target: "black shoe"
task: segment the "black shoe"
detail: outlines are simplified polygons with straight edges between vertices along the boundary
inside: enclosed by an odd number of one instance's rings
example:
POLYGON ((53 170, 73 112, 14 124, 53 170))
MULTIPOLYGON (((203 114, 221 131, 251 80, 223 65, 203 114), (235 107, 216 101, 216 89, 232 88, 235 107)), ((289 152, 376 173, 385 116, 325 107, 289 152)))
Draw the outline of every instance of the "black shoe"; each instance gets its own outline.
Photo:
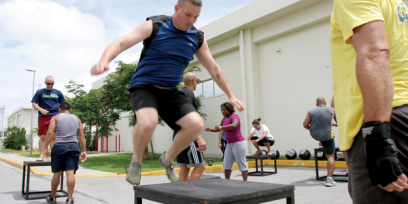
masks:
POLYGON ((66 204, 74 204, 74 200, 72 199, 67 199, 65 203, 66 204))

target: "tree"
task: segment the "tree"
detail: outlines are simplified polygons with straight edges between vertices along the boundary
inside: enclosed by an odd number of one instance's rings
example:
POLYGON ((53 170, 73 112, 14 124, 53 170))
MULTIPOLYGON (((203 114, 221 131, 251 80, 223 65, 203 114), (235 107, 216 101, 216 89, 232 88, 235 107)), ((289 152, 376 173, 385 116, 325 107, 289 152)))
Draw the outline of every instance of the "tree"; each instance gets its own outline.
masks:
MULTIPOLYGON (((100 89, 92 90, 87 93, 83 90, 83 86, 71 80, 66 87, 69 91, 67 92, 74 94, 73 98, 67 97, 67 102, 71 104, 73 112, 72 113, 81 119, 82 123, 86 124, 85 133, 87 141, 87 148, 94 148, 94 144, 91 143, 92 134, 103 135, 109 135, 112 130, 118 131, 114 127, 121 113, 129 113, 132 115, 129 119, 129 127, 134 126, 136 123, 134 112, 129 97, 128 88, 130 81, 137 69, 138 64, 127 64, 119 61, 115 72, 109 74, 104 81, 104 85, 100 89), (94 124, 98 124, 98 127, 95 133, 92 133, 91 128, 94 124)), ((188 72, 198 72, 202 70, 198 67, 194 66, 188 68, 184 71, 183 75, 188 72)), ((198 109, 202 106, 200 98, 197 96, 198 109)), ((146 147, 144 159, 148 160, 147 149, 146 147)), ((199 111, 199 113, 205 120, 206 114, 199 111)), ((159 117, 159 124, 164 125, 163 120, 159 117)), ((153 153, 154 153, 153 144, 154 143, 150 142, 153 153)), ((179 84, 178 88, 181 89, 183 86, 179 84)))
POLYGON ((84 130, 86 141, 87 150, 93 150, 95 147, 95 143, 93 139, 92 140, 93 135, 105 136, 110 135, 112 131, 118 131, 115 127, 116 123, 120 116, 118 112, 106 106, 107 102, 104 100, 105 90, 101 89, 94 89, 89 91, 88 93, 83 90, 83 85, 78 84, 71 80, 67 86, 68 92, 75 96, 71 98, 66 96, 66 100, 71 106, 72 110, 72 114, 76 115, 81 121, 84 125, 84 130), (92 133, 92 126, 98 124, 96 131, 92 133))

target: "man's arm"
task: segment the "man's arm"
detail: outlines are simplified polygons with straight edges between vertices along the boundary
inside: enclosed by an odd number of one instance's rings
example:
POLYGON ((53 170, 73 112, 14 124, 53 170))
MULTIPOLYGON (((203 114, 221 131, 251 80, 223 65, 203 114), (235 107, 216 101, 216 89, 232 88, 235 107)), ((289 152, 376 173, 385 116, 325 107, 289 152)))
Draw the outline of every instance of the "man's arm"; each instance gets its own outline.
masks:
POLYGON ((34 108, 35 109, 42 113, 44 116, 48 114, 50 112, 42 108, 36 103, 33 102, 32 105, 34 108))
POLYGON ((55 131, 56 125, 59 119, 60 115, 59 114, 55 116, 51 119, 49 126, 46 136, 45 141, 45 147, 46 147, 43 151, 45 159, 48 160, 49 160, 49 154, 48 145, 49 145, 55 131))
POLYGON ((91 75, 97 75, 102 73, 105 71, 109 70, 108 64, 122 52, 147 38, 151 36, 153 28, 152 20, 149 20, 142 23, 134 30, 130 33, 116 40, 107 47, 102 55, 102 56, 98 63, 92 67, 91 71, 91 75))
POLYGON ((390 69, 389 56, 389 47, 384 22, 382 21, 373 21, 354 29, 354 34, 351 39, 354 48, 357 54, 356 65, 356 72, 359 85, 362 93, 364 104, 364 122, 373 121, 389 122, 391 117, 393 97, 393 82, 390 69))
POLYGON ((310 117, 310 110, 307 114, 307 115, 303 123, 303 127, 309 130, 310 128, 310 120, 311 122, 310 117))
POLYGON ((81 156, 81 162, 84 162, 85 161, 87 157, 86 152, 86 141, 84 135, 84 130, 83 125, 80 119, 78 118, 77 117, 79 125, 78 132, 79 137, 81 145, 82 150, 81 153, 80 158, 81 156))
POLYGON ((223 72, 219 66, 215 61, 210 52, 206 39, 204 39, 204 41, 201 47, 196 53, 197 58, 202 65, 206 68, 214 80, 217 84, 223 91, 228 97, 231 103, 238 108, 239 111, 244 111, 245 107, 241 101, 236 98, 230 87, 226 77, 225 76, 223 72))
POLYGON ((337 122, 335 109, 333 108, 332 107, 332 112, 333 118, 335 122, 332 122, 332 126, 337 126, 337 122))
POLYGON ((393 82, 390 69, 389 56, 390 51, 388 43, 384 21, 373 21, 362 25, 354 29, 354 34, 351 39, 354 48, 357 54, 356 65, 356 70, 357 78, 362 94, 364 106, 364 118, 363 131, 366 130, 365 139, 367 160, 367 166, 372 184, 384 184, 379 186, 385 190, 391 192, 395 190, 401 192, 408 187, 407 182, 407 178, 399 167, 398 160, 395 154, 391 153, 397 151, 390 136, 391 134, 389 124, 385 123, 390 121, 392 111, 393 93, 393 82), (367 130, 375 128, 382 131, 369 132, 367 130), (378 152, 378 147, 381 147, 382 151, 378 152))

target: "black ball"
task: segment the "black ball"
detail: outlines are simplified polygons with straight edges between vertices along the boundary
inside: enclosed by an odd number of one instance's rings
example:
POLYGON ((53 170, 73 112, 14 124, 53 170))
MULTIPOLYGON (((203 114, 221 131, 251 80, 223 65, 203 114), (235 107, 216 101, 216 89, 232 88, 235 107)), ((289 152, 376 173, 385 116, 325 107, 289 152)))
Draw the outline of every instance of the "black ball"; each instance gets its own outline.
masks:
MULTIPOLYGON (((280 155, 279 151, 277 150, 271 150, 271 154, 275 156, 276 159, 279 159, 280 155)), ((273 159, 273 158, 274 157, 270 158, 273 159)))
POLYGON ((285 155, 288 160, 293 160, 297 158, 297 154, 295 150, 293 149, 291 149, 287 151, 285 155))
POLYGON ((268 151, 264 150, 262 150, 262 155, 267 155, 268 153, 268 151))
POLYGON ((299 154, 300 159, 305 160, 309 160, 311 156, 311 155, 310 151, 306 149, 304 149, 300 151, 299 154))

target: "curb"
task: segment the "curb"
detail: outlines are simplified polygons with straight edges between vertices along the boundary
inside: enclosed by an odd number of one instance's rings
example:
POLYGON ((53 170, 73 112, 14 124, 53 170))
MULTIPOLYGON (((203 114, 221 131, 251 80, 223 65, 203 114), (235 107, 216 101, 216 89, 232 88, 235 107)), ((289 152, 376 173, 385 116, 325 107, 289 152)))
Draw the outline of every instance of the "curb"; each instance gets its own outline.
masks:
MULTIPOLYGON (((315 161, 309 160, 277 160, 277 166, 292 166, 311 167, 315 167, 315 161)), ((119 174, 93 174, 95 175, 87 174, 75 174, 75 177, 125 177, 126 174, 117 173, 119 174)), ((205 172, 219 172, 223 170, 223 165, 216 165, 214 166, 206 166, 205 172)), ((166 170, 158 170, 160 171, 143 172, 141 175, 142 176, 166 175, 166 170)), ((18 162, 0 157, 0 160, 17 167, 22 169, 24 165, 18 162)), ((34 167, 31 167, 30 169, 32 173, 39 175, 50 176, 54 175, 51 173, 45 173, 41 172, 34 167)), ((347 168, 347 165, 345 161, 335 161, 335 168, 347 168)), ((268 165, 274 165, 274 160, 263 160, 263 165, 267 166, 268 165)), ((327 167, 327 161, 318 161, 319 167, 327 167)), ((256 167, 255 161, 247 162, 249 168, 256 167)), ((235 163, 233 166, 232 170, 238 169, 238 165, 235 163)), ((175 169, 178 174, 181 168, 175 168, 175 169)), ((190 168, 190 174, 193 170, 193 168, 190 168)), ((260 166, 260 161, 258 161, 258 166, 260 166)))

